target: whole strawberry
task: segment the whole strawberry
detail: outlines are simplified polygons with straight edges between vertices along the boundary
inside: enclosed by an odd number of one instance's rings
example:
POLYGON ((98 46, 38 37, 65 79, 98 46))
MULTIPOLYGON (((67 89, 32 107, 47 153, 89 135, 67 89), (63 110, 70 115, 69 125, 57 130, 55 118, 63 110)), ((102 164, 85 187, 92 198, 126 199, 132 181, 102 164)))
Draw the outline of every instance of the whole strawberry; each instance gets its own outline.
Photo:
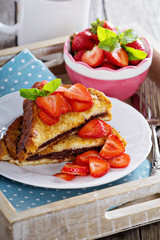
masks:
MULTIPOLYGON (((145 51, 145 48, 141 40, 139 39, 137 39, 137 40, 127 44, 126 46, 129 47, 133 48, 138 50, 145 51)), ((135 66, 139 64, 141 61, 142 60, 130 60, 130 64, 132 65, 136 65, 135 66)))
POLYGON ((92 35, 89 31, 85 30, 81 32, 80 32, 77 34, 73 36, 72 45, 72 52, 76 52, 82 50, 91 50, 94 46, 95 43, 93 39, 92 40, 92 35))
POLYGON ((81 61, 82 56, 85 52, 85 50, 81 50, 77 52, 76 53, 74 56, 74 60, 77 61, 81 61))
POLYGON ((97 34, 97 29, 99 26, 110 30, 114 30, 114 26, 108 21, 104 20, 99 20, 97 17, 96 21, 92 22, 91 24, 92 28, 90 28, 90 32, 93 34, 97 34))

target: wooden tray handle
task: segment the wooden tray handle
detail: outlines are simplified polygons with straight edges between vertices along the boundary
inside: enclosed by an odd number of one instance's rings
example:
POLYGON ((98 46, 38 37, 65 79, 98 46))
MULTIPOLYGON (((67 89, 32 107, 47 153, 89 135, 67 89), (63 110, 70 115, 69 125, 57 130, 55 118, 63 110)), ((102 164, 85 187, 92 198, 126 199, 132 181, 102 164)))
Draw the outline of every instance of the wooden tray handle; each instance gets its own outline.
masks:
POLYGON ((144 200, 143 198, 143 202, 138 203, 128 206, 123 205, 117 209, 110 210, 105 212, 105 218, 109 220, 114 220, 120 218, 126 217, 130 218, 131 215, 132 217, 136 215, 143 216, 144 219, 147 223, 149 219, 151 221, 158 219, 159 218, 160 210, 160 198, 158 197, 159 195, 157 194, 155 199, 149 200, 144 202, 144 200), (154 212, 156 213, 151 215, 153 216, 150 216, 150 212, 156 211, 154 212))

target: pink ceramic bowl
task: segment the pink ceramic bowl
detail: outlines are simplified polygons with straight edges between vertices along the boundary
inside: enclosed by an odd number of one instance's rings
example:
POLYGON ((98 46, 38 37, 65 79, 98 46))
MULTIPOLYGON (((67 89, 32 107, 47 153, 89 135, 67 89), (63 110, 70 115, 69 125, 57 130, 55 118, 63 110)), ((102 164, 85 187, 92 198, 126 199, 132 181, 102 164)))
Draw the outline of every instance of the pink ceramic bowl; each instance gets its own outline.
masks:
POLYGON ((130 65, 126 67, 121 68, 117 70, 113 70, 105 67, 93 68, 89 66, 84 62, 76 61, 74 59, 70 53, 71 49, 70 42, 70 38, 64 45, 64 58, 65 62, 66 70, 72 83, 81 83, 87 87, 91 87, 103 92, 108 96, 117 98, 121 100, 124 100, 132 96, 137 90, 140 85, 145 79, 152 61, 152 57, 153 53, 152 49, 147 39, 141 38, 145 47, 145 50, 148 54, 148 56, 136 66, 132 66, 130 65))

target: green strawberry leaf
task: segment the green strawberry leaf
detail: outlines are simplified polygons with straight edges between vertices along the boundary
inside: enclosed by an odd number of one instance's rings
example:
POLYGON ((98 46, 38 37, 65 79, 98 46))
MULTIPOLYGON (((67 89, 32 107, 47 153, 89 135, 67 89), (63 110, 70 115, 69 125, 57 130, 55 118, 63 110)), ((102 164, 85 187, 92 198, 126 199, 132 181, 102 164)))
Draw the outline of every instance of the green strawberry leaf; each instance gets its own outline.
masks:
POLYGON ((98 17, 95 22, 94 20, 91 24, 91 28, 92 27, 90 30, 91 33, 96 34, 97 34, 97 30, 98 26, 101 26, 102 27, 105 20, 105 19, 100 21, 98 17))
POLYGON ((134 41, 138 38, 138 36, 136 32, 132 29, 129 29, 123 32, 123 36, 121 38, 121 44, 124 44, 125 45, 134 41))
POLYGON ((124 48, 126 51, 129 57, 129 60, 142 60, 146 58, 147 57, 147 53, 143 51, 136 49, 130 47, 124 46, 124 48))
POLYGON ((55 79, 45 85, 42 90, 36 89, 38 88, 25 89, 21 89, 19 90, 21 98, 22 97, 28 99, 33 100, 35 101, 37 97, 46 96, 54 92, 61 84, 61 79, 55 79))

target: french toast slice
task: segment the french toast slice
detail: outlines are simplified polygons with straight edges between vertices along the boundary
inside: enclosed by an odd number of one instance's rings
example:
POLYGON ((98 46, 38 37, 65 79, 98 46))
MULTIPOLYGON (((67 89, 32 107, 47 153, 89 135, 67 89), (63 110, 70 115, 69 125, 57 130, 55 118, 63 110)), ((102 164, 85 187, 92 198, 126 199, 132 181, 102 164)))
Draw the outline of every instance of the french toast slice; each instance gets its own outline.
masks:
MULTIPOLYGON (((80 138, 77 133, 73 135, 70 135, 62 139, 56 143, 54 143, 46 148, 46 149, 33 155, 21 162, 20 163, 18 159, 15 159, 9 155, 6 144, 2 139, 0 142, 0 149, 3 154, 0 155, 0 160, 4 161, 7 160, 11 163, 13 163, 21 166, 45 164, 54 163, 73 161, 76 157, 78 155, 84 152, 91 150, 95 150, 100 151, 104 144, 107 138, 108 137, 104 137, 95 139, 91 139, 80 138)), ((119 137, 125 147, 127 143, 125 139, 112 127, 112 134, 114 134, 119 137)))
POLYGON ((17 145, 20 137, 22 126, 22 124, 23 116, 21 116, 16 119, 13 122, 8 128, 7 132, 6 133, 0 141, 0 160, 8 160, 8 158, 12 157, 13 159, 15 158, 16 160, 17 156, 17 145))
MULTIPOLYGON (((112 117, 111 111, 112 105, 111 101, 100 91, 90 88, 88 90, 92 97, 93 102, 93 106, 89 109, 85 111, 81 112, 68 112, 60 116, 59 122, 51 126, 45 125, 39 117, 39 109, 37 106, 36 102, 28 99, 24 100, 23 107, 24 112, 23 117, 22 129, 20 138, 17 149, 17 154, 19 162, 23 162, 26 159, 38 152, 42 151, 50 145, 57 142, 68 135, 74 134, 83 126, 90 120, 94 118, 99 118, 105 121, 110 121, 112 117)), ((72 85, 63 85, 64 87, 68 88, 72 85)))

